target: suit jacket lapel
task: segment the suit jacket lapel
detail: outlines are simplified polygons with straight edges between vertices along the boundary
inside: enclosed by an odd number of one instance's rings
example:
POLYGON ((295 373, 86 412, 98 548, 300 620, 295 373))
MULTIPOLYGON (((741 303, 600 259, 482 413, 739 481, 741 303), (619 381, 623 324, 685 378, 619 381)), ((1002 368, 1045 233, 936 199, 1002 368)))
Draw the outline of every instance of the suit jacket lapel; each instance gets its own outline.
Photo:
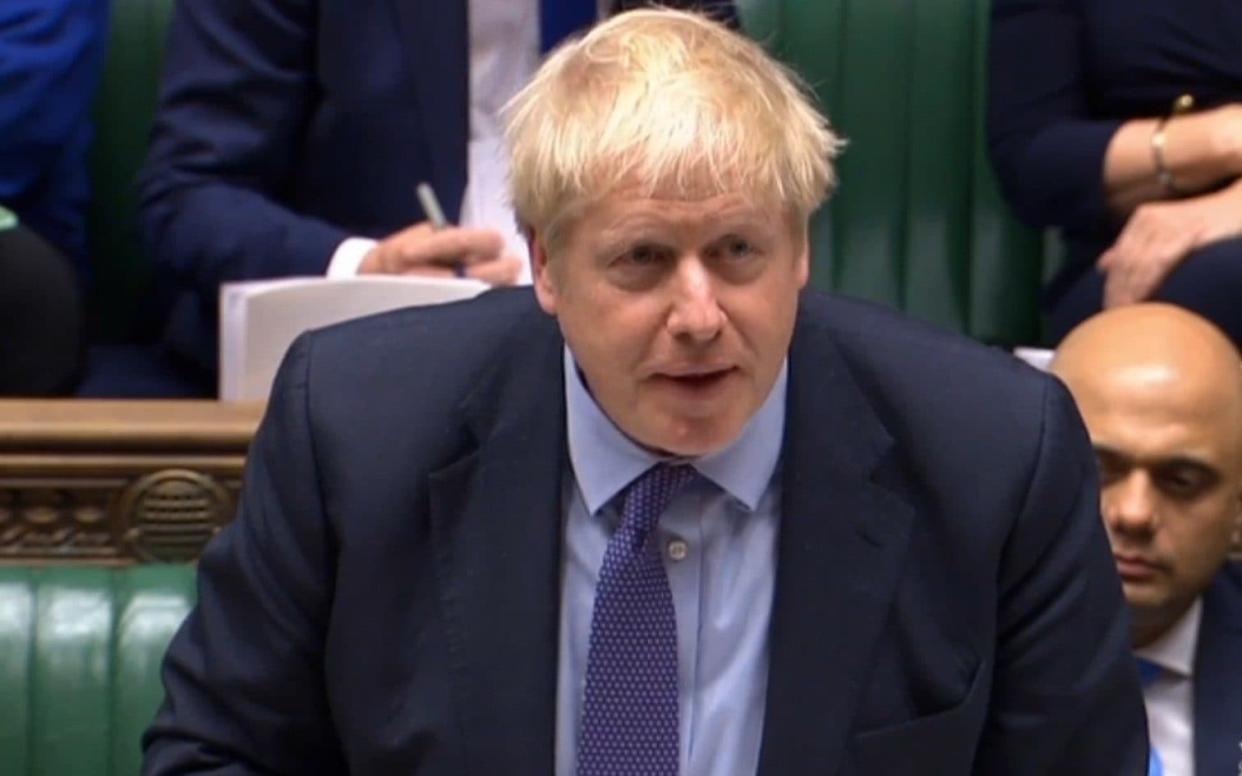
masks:
POLYGON ((459 219, 466 178, 467 158, 469 79, 469 34, 466 2, 444 2, 440 0, 392 0, 396 14, 400 39, 408 64, 426 141, 426 150, 433 173, 431 181, 451 221, 459 219))
POLYGON ((561 528, 561 480, 566 458, 560 339, 551 320, 541 321, 536 337, 528 330, 512 340, 511 353, 465 402, 462 411, 478 448, 431 477, 431 514, 440 594, 455 677, 455 700, 464 735, 464 752, 470 774, 547 774, 553 769, 561 528))
POLYGON ((851 721, 869 665, 868 657, 887 615, 909 533, 912 508, 884 482, 891 478, 887 460, 892 441, 827 334, 803 314, 791 350, 786 444, 782 459, 782 509, 777 572, 770 636, 769 678, 759 772, 765 776, 829 773, 842 761, 851 721))
POLYGON ((1202 774, 1235 773, 1242 762, 1242 566, 1235 565, 1232 569, 1226 568, 1205 595, 1194 673, 1194 741, 1196 772, 1202 774))

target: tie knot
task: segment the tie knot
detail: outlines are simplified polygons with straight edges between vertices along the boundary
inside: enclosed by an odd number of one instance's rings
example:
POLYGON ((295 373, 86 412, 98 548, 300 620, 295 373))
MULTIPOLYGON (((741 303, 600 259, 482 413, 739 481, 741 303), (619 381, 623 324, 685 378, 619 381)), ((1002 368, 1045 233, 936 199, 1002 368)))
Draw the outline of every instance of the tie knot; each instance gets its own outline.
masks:
POLYGON ((621 529, 635 531, 642 540, 653 529, 672 498, 696 476, 695 470, 687 465, 657 464, 633 481, 627 488, 623 503, 621 529))

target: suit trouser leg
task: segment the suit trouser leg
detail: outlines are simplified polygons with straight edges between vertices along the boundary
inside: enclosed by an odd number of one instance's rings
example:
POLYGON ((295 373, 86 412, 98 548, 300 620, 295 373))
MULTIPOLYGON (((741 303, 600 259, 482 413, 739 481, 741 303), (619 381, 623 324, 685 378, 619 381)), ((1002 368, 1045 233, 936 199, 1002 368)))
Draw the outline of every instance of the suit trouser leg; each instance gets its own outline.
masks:
POLYGON ((69 394, 78 376, 82 355, 82 294, 76 274, 70 260, 30 230, 20 226, 0 231, 0 396, 48 396, 69 394))

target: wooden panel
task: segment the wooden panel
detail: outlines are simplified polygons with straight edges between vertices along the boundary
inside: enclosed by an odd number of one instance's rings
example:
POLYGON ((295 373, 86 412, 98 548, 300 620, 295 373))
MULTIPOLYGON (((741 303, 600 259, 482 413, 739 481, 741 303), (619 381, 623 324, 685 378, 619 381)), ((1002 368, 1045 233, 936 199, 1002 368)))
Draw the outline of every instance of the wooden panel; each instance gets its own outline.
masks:
POLYGON ((83 563, 94 565, 126 565, 143 562, 182 562, 195 560, 206 543, 234 515, 247 448, 263 412, 263 405, 192 401, 22 401, 0 401, 0 564, 83 563))
POLYGON ((61 452, 73 450, 217 451, 244 452, 262 414, 264 405, 258 402, 86 400, 0 400, 0 453, 18 450, 39 450, 61 452))

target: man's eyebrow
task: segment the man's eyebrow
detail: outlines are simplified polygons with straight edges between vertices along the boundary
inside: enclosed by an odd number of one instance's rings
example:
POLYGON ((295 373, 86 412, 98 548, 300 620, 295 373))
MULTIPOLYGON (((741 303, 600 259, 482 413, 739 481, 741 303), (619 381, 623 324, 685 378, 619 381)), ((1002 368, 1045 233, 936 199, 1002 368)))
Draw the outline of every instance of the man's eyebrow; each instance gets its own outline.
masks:
POLYGON ((1133 458, 1116 449, 1103 445, 1093 444, 1093 448, 1097 456, 1114 460, 1119 463, 1133 463, 1133 458))
MULTIPOLYGON (((602 242, 628 243, 636 238, 636 233, 646 233, 655 237, 642 236, 644 240, 659 242, 659 236, 678 228, 678 221, 658 214, 625 214, 599 229, 598 234, 602 242)), ((761 212, 736 207, 723 209, 711 215, 709 225, 715 235, 712 239, 717 240, 742 232, 753 234, 757 232, 770 233, 774 228, 761 212)))
POLYGON ((1218 474, 1218 468, 1209 462, 1197 457, 1186 454, 1179 454, 1152 459, 1145 459, 1130 455, 1105 445, 1093 445, 1096 455, 1107 459, 1111 462, 1128 466, 1142 466, 1159 469, 1180 468, 1192 468, 1212 474, 1218 474))
POLYGON ((1153 467, 1166 470, 1175 468, 1186 469, 1193 469, 1203 473, 1215 476, 1219 476, 1219 469, 1213 464, 1191 456, 1173 456, 1156 462, 1153 467))

